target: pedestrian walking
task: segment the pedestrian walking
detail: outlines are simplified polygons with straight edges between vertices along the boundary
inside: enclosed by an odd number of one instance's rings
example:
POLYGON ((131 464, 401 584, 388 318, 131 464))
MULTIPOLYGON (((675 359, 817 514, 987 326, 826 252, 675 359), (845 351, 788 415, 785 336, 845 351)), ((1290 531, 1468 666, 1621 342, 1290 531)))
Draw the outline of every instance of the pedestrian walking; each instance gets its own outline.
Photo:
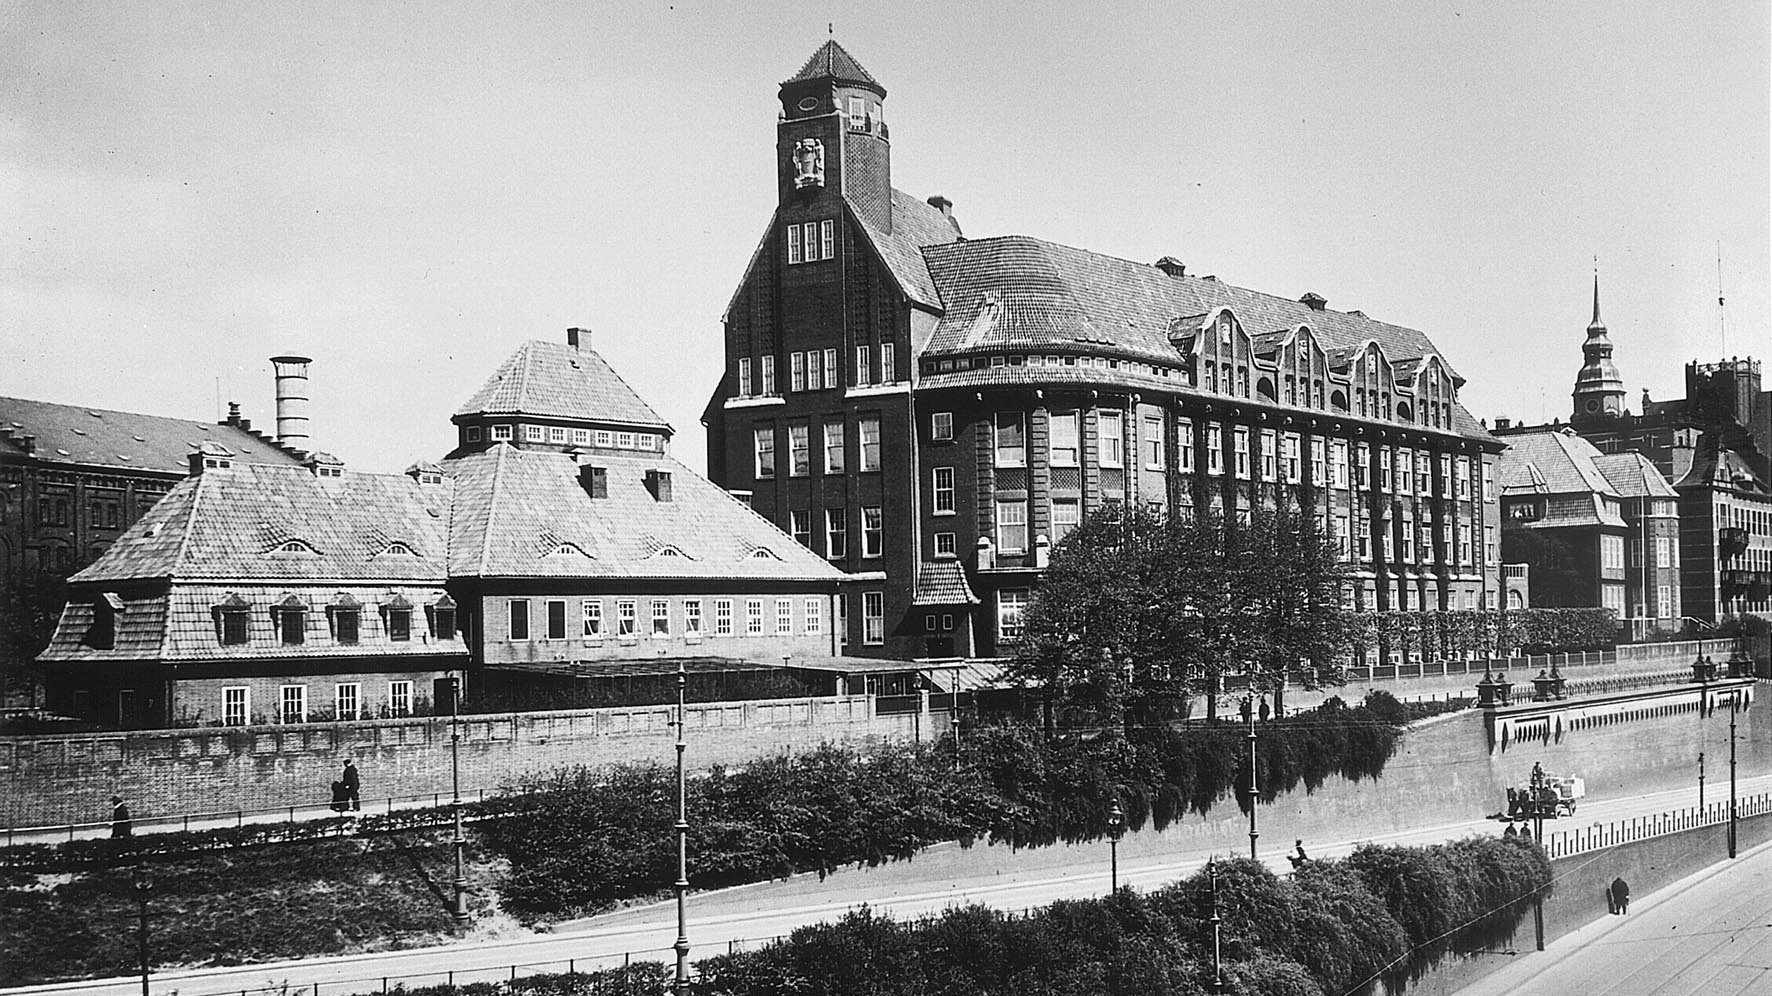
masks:
POLYGON ((361 809, 360 798, 360 778, 353 759, 346 759, 341 780, 348 794, 351 810, 356 811, 361 809))
POLYGON ((1261 722, 1265 723, 1269 721, 1271 713, 1268 701, 1264 698, 1261 702, 1259 710, 1259 718, 1261 722))
POLYGON ((132 836, 132 825, 130 812, 122 797, 114 794, 111 798, 112 807, 111 818, 111 837, 116 838, 124 838, 132 836))
POLYGON ((1616 908, 1616 913, 1620 915, 1627 915, 1630 895, 1629 885, 1620 877, 1616 877, 1611 884, 1611 892, 1613 904, 1616 908))
POLYGON ((1302 845, 1302 839, 1296 839, 1295 844, 1296 854, 1287 856, 1293 868, 1296 869, 1309 860, 1305 850, 1302 845))

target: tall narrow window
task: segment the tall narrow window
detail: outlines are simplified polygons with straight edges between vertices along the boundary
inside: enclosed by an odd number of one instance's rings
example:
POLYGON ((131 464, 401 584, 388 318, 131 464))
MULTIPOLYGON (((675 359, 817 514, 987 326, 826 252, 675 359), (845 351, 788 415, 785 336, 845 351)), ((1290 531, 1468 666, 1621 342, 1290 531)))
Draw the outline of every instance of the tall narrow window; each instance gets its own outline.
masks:
POLYGON ((1299 483, 1301 478, 1300 455, 1300 437, 1295 433, 1287 433, 1283 438, 1283 453, 1285 477, 1286 483, 1295 484, 1299 483))
POLYGON ((305 685, 282 685, 280 689, 280 718, 283 723, 304 723, 307 718, 307 690, 305 685))
POLYGON ((1320 437, 1311 437, 1309 442, 1311 458, 1311 484, 1321 487, 1324 483, 1326 478, 1326 441, 1320 437))
POLYGON ((998 550, 1003 553, 1024 553, 1027 548, 1027 505, 1024 499, 1001 499, 996 502, 997 520, 997 542, 998 550))
POLYGON ((1278 438, 1276 430, 1262 430, 1261 439, 1261 480, 1268 482, 1277 482, 1278 438))
POLYGON ((998 592, 998 639, 1003 642, 1010 642, 1020 639, 1024 633, 1023 620, 1028 601, 1028 589, 1003 589, 998 592))
POLYGON ((848 602, 848 595, 839 593, 836 597, 836 624, 839 643, 846 646, 850 641, 848 602))
POLYGON ((803 605, 804 633, 808 635, 822 635, 822 598, 804 598, 803 605))
POLYGON ((790 476, 802 477, 809 475, 809 441, 810 427, 805 424, 794 424, 789 426, 790 452, 790 476))
POLYGON ((823 375, 823 383, 825 388, 832 389, 840 387, 837 362, 838 350, 834 348, 828 348, 823 351, 822 359, 823 375))
POLYGON ((931 416, 931 439, 939 441, 953 440, 953 412, 934 412, 931 416))
POLYGON ((1233 429, 1234 456, 1234 473, 1237 478, 1247 480, 1250 476, 1250 448, 1249 429, 1240 426, 1233 429))
POLYGON ((805 379, 805 389, 812 391, 820 390, 823 386, 821 369, 820 354, 818 350, 809 350, 804 353, 805 379))
POLYGON ((820 256, 824 259, 834 258, 834 225, 832 220, 824 220, 819 223, 819 234, 820 256))
POLYGON ((360 683, 337 683, 335 687, 335 718, 342 721, 359 719, 360 683))
POLYGON ((398 680, 388 682, 388 697, 389 711, 392 716, 397 718, 411 715, 412 709, 412 694, 413 682, 409 680, 398 680))
POLYGON ((811 548, 811 511, 804 509, 795 509, 790 511, 790 532, 795 541, 806 547, 811 548))
POLYGON ((513 641, 529 640, 529 604, 527 599, 511 599, 508 604, 509 612, 509 625, 508 629, 509 639, 513 641))
POLYGON ((361 611, 357 605, 341 605, 331 608, 335 642, 341 645, 354 645, 359 643, 361 611))
POLYGON ((1217 422, 1208 422, 1205 428, 1204 442, 1207 468, 1207 473, 1211 475, 1218 475, 1223 473, 1223 451, 1222 428, 1217 422))
POLYGON ((847 556, 846 532, 846 514, 843 508, 826 509, 826 536, 827 558, 832 559, 840 559, 847 556))
POLYGON ((605 632, 604 628, 603 605, 601 599, 585 599, 582 603, 582 635, 588 639, 601 639, 605 632))
POLYGON ((766 396, 773 396, 777 394, 776 383, 776 359, 774 355, 763 355, 761 359, 762 383, 762 394, 766 396))
POLYGON ((1371 451, 1368 443, 1358 443, 1355 448, 1354 482, 1357 489, 1365 490, 1371 487, 1370 467, 1371 451))
POLYGON ((1097 421, 1099 454, 1098 458, 1101 466, 1115 468, 1124 466, 1124 422, 1121 411, 1097 411, 1097 421))
POLYGON ((553 640, 566 639, 566 602, 562 600, 547 600, 546 605, 546 639, 553 640))
POLYGON ((684 631, 686 636, 697 637, 702 633, 702 601, 698 599, 685 599, 684 604, 684 631))
POLYGON ((775 477, 775 440, 773 428, 755 428, 754 433, 755 461, 755 476, 760 479, 775 477))
POLYGON ((998 412, 995 416, 995 450, 997 467, 1022 467, 1026 465, 1025 427, 1022 412, 998 412))
POLYGON ((880 421, 878 416, 863 416, 858 421, 861 451, 859 471, 877 471, 881 469, 881 454, 880 421))
POLYGON ((715 636, 730 636, 733 632, 733 601, 729 599, 715 599, 715 636))
POLYGON ((670 633, 670 624, 669 599, 653 599, 651 603, 651 636, 656 637, 668 637, 670 633))
POLYGON ((950 515, 956 513, 955 492, 955 475, 953 467, 938 467, 933 469, 933 512, 938 515, 950 515))
POLYGON ((764 631, 764 616, 763 603, 761 599, 748 599, 746 606, 746 635, 762 635, 764 631))
POLYGON ((862 520, 863 558, 881 557, 883 551, 883 511, 881 506, 865 506, 862 510, 862 520))
POLYGON ((875 591, 863 593, 864 643, 877 645, 884 643, 883 593, 875 591))
POLYGON ((1164 432, 1162 419, 1157 416, 1146 416, 1143 420, 1143 437, 1141 441, 1144 467, 1148 470, 1161 470, 1164 466, 1164 432))
POLYGON ((881 382, 887 384, 896 383, 895 347, 892 342, 883 342, 880 347, 881 382))
POLYGON ((1051 541, 1055 544, 1063 540, 1080 522, 1080 503, 1077 497, 1056 497, 1051 500, 1052 526, 1051 541))
POLYGON ((1049 420, 1049 454, 1051 464, 1055 466, 1075 466, 1079 463, 1080 446, 1079 413, 1074 411, 1052 413, 1049 420))
POLYGON ((637 601, 633 599, 619 599, 617 605, 617 634, 619 638, 632 639, 637 635, 637 601))
POLYGON ((775 631, 776 635, 791 635, 793 631, 793 623, 792 600, 785 598, 777 598, 776 603, 776 624, 775 631))
POLYGON ((298 645, 305 642, 305 608, 297 604, 286 604, 278 608, 277 617, 280 640, 284 645, 298 645))
POLYGON ((855 348, 855 386, 864 386, 872 383, 872 377, 870 347, 866 345, 860 345, 855 348))
POLYGON ((248 724, 250 716, 250 689, 246 686, 226 686, 224 690, 224 726, 243 726, 248 724))
POLYGON ((823 426, 824 450, 824 469, 826 474, 842 474, 845 470, 845 455, 844 426, 842 422, 826 422, 823 426))
POLYGON ((385 621, 388 637, 391 641, 400 642, 410 641, 412 609, 408 606, 392 606, 385 609, 385 621))
POLYGON ((801 239, 802 235, 801 227, 797 224, 789 224, 786 231, 787 245, 787 261, 790 265, 802 263, 803 259, 801 239))
POLYGON ((790 352, 790 392, 801 392, 806 389, 805 374, 805 353, 798 351, 790 352))

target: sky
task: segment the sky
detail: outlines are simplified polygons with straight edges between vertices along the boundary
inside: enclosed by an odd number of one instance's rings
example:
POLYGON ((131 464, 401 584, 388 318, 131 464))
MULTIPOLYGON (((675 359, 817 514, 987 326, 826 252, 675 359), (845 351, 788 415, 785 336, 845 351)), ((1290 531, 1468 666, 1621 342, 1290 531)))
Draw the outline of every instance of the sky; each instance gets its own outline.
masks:
POLYGON ((673 454, 696 469, 706 465, 700 413, 721 374, 721 317, 772 214, 777 91, 830 32, 887 88, 894 186, 919 196, 945 194, 969 237, 1021 233, 1147 263, 1168 254, 1235 285, 1292 297, 1316 291, 1333 307, 1424 330, 1466 380, 1460 399, 1478 417, 1567 418, 1596 269, 1629 405, 1682 395, 1685 361, 1752 354, 1772 361, 1772 13, 1764 0, 1679 4, 1542 2, 1169 4, 744 2, 129 4, 0 0, 0 395, 210 420, 232 399, 262 426, 273 425, 272 354, 312 355, 313 442, 356 469, 393 472, 452 447, 451 414, 520 342, 590 327, 594 346, 676 430, 673 454))

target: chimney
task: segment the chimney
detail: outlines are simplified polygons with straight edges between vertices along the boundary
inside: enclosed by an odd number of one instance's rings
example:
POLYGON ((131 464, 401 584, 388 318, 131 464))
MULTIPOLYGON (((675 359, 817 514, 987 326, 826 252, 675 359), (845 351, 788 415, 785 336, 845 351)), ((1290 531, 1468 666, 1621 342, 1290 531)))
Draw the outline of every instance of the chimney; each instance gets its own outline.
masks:
POLYGON ((941 212, 957 235, 961 233, 960 226, 952 211, 952 202, 943 195, 937 194, 927 198, 927 203, 941 212))
POLYGON ((1172 277, 1185 277, 1185 265, 1174 257, 1165 255, 1154 263, 1156 267, 1172 277))
POLYGON ((1312 310, 1320 312, 1326 309, 1327 299, 1313 292, 1306 292, 1299 300, 1312 310))
POLYGON ((672 502, 672 487, 671 472, 659 470, 647 470, 645 478, 645 482, 647 489, 658 502, 672 502))
POLYGON ((604 499, 608 498, 607 471, 605 467, 581 464, 579 468, 579 483, 589 497, 593 499, 604 499))
POLYGON ((1511 418, 1505 417, 1497 417, 1495 420, 1495 430, 1506 430, 1511 428, 1512 424, 1511 418))
POLYGON ((234 425, 239 425, 241 421, 241 413, 240 404, 236 401, 230 401, 228 404, 228 412, 225 424, 234 425))
POLYGON ((572 327, 567 329, 567 344, 576 350, 589 350, 591 346, 591 330, 587 328, 572 327))
POLYGON ((20 444, 24 452, 31 455, 35 452, 37 439, 36 435, 27 433, 20 436, 20 444))
POLYGON ((276 394, 277 442, 294 449, 305 451, 309 448, 310 436, 308 411, 309 395, 308 368, 311 358, 297 355, 284 355, 270 358, 275 371, 276 394))

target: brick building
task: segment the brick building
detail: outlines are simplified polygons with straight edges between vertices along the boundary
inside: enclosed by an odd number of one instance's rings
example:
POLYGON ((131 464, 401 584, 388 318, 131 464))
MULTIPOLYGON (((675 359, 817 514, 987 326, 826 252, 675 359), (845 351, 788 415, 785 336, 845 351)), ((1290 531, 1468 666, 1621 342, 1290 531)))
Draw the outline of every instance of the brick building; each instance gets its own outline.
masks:
POLYGON ((1190 274, 1169 256, 1147 265, 1027 237, 963 238, 946 198, 917 199, 892 188, 884 87, 832 40, 781 86, 776 148, 778 206, 725 314, 726 373, 707 408, 709 474, 806 546, 844 569, 848 652, 899 657, 999 655, 1019 634, 1020 614, 1054 543, 1103 502, 1136 500, 1179 515, 1191 508, 1246 509, 1259 502, 1293 501, 1322 520, 1355 570, 1357 604, 1378 609, 1460 608, 1494 604, 1499 562, 1493 460, 1501 447, 1457 401, 1462 378, 1422 332, 1330 309, 1322 296, 1277 297, 1190 274))
POLYGON ((454 416, 460 445, 439 464, 417 462, 402 475, 357 474, 321 451, 296 466, 249 465, 208 443, 183 480, 89 567, 71 578, 70 598, 43 662, 53 711, 124 725, 230 725, 407 715, 429 706, 435 679, 465 670, 471 690, 482 667, 550 665, 561 671, 645 662, 651 669, 683 659, 748 666, 807 663, 845 674, 835 655, 837 570, 667 454, 671 430, 589 346, 587 331, 572 329, 567 343, 526 342, 454 416))
MULTIPOLYGON (((1613 346, 1601 316, 1596 278, 1592 316, 1584 345, 1584 362, 1576 378, 1569 426, 1602 454, 1638 454, 1672 485, 1678 497, 1681 614, 1709 624, 1738 613, 1772 613, 1772 393, 1763 388, 1760 361, 1737 357, 1714 363, 1687 362, 1684 398, 1655 402, 1644 391, 1641 414, 1633 414, 1624 407, 1625 384, 1612 360, 1613 346)), ((1497 433, 1505 437, 1526 429, 1497 421, 1497 433)))

